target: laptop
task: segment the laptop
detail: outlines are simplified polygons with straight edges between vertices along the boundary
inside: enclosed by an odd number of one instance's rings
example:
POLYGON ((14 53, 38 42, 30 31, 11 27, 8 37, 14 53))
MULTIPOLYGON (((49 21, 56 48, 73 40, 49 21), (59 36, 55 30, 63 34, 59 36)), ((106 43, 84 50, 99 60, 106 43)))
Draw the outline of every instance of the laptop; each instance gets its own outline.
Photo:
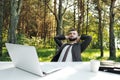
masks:
POLYGON ((35 74, 39 76, 44 76, 48 74, 52 73, 61 69, 60 67, 56 67, 55 65, 50 65, 48 64, 44 65, 40 65, 40 62, 39 62, 36 50, 34 46, 30 46, 17 44, 5 43, 7 49, 10 57, 11 57, 11 59, 15 67, 22 70, 35 74))
POLYGON ((102 71, 114 73, 120 74, 120 62, 115 62, 111 60, 104 60, 106 61, 101 61, 100 64, 99 70, 102 71))

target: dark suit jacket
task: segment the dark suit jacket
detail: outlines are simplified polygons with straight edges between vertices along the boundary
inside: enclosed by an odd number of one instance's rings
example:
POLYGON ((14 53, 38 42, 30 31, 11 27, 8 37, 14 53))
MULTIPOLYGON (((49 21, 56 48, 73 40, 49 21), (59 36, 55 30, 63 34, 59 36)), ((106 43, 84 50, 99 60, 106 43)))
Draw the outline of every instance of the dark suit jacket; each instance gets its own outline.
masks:
MULTIPOLYGON (((72 49, 72 57, 73 61, 81 61, 81 54, 87 47, 90 43, 92 39, 92 37, 91 36, 83 35, 85 34, 81 35, 80 40, 84 40, 82 42, 74 43, 72 49)), ((65 36, 64 35, 60 35, 55 37, 54 38, 55 42, 57 43, 60 48, 59 49, 56 54, 51 61, 53 62, 57 62, 60 56, 61 52, 63 49, 67 44, 68 43, 64 44, 63 45, 62 40, 65 40, 65 36)))

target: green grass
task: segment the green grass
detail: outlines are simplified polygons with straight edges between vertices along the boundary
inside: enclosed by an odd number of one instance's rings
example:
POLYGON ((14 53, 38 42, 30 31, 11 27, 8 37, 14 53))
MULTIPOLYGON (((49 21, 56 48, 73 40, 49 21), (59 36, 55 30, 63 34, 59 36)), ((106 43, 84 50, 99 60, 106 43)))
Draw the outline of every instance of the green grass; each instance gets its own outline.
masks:
MULTIPOLYGON (((84 61, 88 61, 92 59, 103 60, 108 60, 109 58, 109 51, 108 50, 104 50, 104 57, 101 58, 100 55, 100 53, 99 49, 89 49, 85 50, 82 54, 82 60, 84 61)), ((49 62, 52 58, 55 53, 55 49, 39 49, 38 52, 39 60, 45 62, 43 61, 48 61, 49 62)), ((117 49, 116 53, 117 57, 115 61, 119 61, 120 63, 120 50, 118 51, 117 49)))
POLYGON ((0 61, 11 61, 11 60, 6 49, 7 48, 3 48, 2 54, 3 53, 1 58, 0 56, 0 61))
POLYGON ((39 61, 45 62, 45 61, 49 62, 51 60, 55 53, 55 49, 38 49, 37 51, 39 59, 39 61))
MULTIPOLYGON (((86 50, 86 51, 82 53, 82 57, 83 61, 88 61, 92 59, 103 60, 108 60, 109 58, 109 51, 108 50, 104 50, 104 56, 102 57, 100 57, 100 50, 98 49, 90 49, 86 50)), ((120 57, 119 59, 120 54, 120 50, 118 51, 117 49, 116 53, 117 57, 115 61, 120 61, 120 57)))
MULTIPOLYGON (((82 54, 82 60, 84 61, 88 61, 92 59, 103 60, 108 60, 109 56, 109 51, 108 50, 104 50, 104 57, 101 58, 100 56, 100 52, 99 49, 89 49, 85 50, 82 54)), ((38 57, 39 57, 39 61, 45 62, 49 62, 51 60, 55 53, 55 49, 37 49, 38 57)), ((4 49, 4 53, 2 57, 0 57, 0 61, 10 61, 11 60, 6 51, 6 49, 4 49)), ((119 61, 120 63, 120 50, 117 50, 116 53, 117 57, 115 61, 119 61)))

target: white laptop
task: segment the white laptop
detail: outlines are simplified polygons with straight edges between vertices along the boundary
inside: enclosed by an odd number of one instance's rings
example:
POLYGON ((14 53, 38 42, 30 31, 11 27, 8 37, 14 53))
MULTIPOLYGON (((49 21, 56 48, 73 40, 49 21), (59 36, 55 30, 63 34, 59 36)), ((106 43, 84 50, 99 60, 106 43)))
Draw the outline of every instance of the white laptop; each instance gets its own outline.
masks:
POLYGON ((29 72, 40 76, 45 76, 47 74, 57 71, 61 69, 62 68, 51 65, 48 64, 47 66, 47 64, 43 66, 44 65, 40 65, 40 62, 39 62, 36 50, 34 46, 29 46, 16 44, 6 43, 6 47, 13 63, 16 68, 29 72))

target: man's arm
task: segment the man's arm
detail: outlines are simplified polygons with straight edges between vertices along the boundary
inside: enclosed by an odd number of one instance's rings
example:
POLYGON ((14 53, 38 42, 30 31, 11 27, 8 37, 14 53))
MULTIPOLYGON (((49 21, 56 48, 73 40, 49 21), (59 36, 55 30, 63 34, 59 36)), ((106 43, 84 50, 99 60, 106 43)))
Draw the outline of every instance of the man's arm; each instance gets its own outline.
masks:
POLYGON ((90 43, 92 39, 92 37, 91 36, 83 35, 85 34, 81 35, 80 39, 84 41, 81 43, 81 53, 87 48, 90 43))
POLYGON ((68 37, 63 35, 59 35, 55 37, 54 38, 54 39, 58 46, 61 47, 63 45, 62 40, 64 40, 68 37))

